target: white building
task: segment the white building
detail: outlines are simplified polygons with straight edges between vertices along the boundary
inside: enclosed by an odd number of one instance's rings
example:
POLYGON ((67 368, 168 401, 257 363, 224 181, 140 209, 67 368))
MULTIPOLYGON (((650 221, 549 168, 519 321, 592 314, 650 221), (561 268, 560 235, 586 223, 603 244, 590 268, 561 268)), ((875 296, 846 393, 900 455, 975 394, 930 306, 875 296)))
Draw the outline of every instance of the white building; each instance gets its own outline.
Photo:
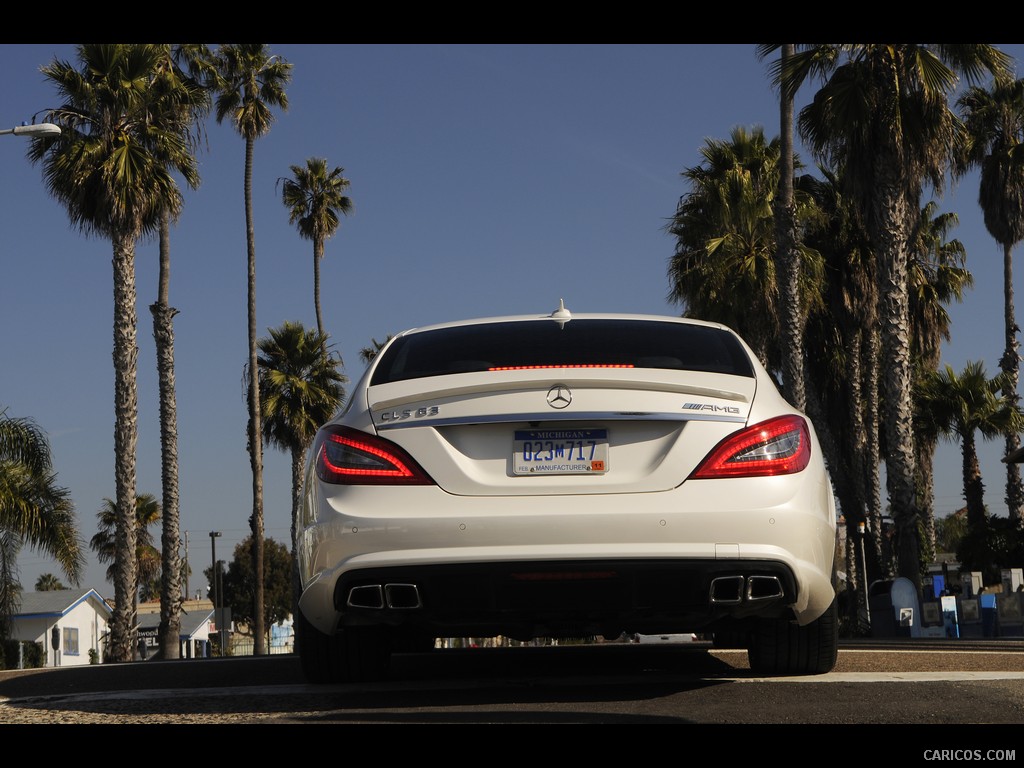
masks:
MULTIPOLYGON (((19 611, 12 617, 11 639, 42 644, 46 652, 46 667, 87 665, 102 662, 112 610, 95 590, 70 589, 38 592, 25 592, 21 594, 19 611)), ((13 666, 12 660, 8 660, 8 666, 13 666)))

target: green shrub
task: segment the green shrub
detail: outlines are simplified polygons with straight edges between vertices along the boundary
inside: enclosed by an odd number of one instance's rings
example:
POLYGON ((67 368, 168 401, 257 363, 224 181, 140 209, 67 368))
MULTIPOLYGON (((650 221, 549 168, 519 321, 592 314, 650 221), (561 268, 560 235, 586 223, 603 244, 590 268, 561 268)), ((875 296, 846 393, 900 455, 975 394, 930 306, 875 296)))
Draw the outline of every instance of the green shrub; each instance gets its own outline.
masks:
POLYGON ((44 648, 42 644, 12 640, 7 640, 0 644, 0 669, 17 669, 19 661, 19 644, 21 648, 21 661, 25 669, 44 667, 46 657, 44 648))
POLYGON ((24 642, 23 647, 23 662, 25 668, 41 668, 45 666, 46 658, 46 647, 41 643, 24 642))

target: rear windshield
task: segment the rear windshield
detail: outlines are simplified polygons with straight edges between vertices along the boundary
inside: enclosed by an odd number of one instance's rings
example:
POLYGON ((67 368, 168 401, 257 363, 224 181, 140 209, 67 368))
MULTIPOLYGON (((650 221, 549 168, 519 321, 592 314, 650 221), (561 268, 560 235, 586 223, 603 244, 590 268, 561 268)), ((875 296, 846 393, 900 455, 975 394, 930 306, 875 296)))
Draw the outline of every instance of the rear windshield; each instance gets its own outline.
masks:
POLYGON ((551 319, 477 324, 414 333, 398 339, 381 355, 371 381, 372 385, 425 377, 470 372, 541 368, 598 367, 648 368, 701 371, 753 377, 754 373, 748 356, 733 334, 717 328, 662 321, 611 319, 575 319, 561 325, 551 319))

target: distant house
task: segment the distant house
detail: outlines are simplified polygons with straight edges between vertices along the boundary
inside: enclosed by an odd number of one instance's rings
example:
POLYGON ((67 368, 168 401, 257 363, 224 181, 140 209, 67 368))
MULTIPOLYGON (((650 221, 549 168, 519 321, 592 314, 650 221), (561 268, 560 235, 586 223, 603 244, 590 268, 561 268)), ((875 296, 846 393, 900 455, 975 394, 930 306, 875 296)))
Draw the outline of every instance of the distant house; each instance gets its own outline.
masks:
MULTIPOLYGON (((205 658, 211 655, 209 641, 211 630, 217 631, 213 625, 214 609, 210 600, 186 600, 181 604, 179 642, 179 659, 205 658)), ((147 603, 141 603, 138 607, 138 618, 139 654, 144 660, 159 651, 160 601, 147 603)))
POLYGON ((102 661, 112 610, 96 591, 91 589, 70 589, 38 592, 22 592, 19 610, 12 618, 11 639, 42 644, 45 649, 46 667, 87 665, 91 663, 90 650, 98 663, 102 661))

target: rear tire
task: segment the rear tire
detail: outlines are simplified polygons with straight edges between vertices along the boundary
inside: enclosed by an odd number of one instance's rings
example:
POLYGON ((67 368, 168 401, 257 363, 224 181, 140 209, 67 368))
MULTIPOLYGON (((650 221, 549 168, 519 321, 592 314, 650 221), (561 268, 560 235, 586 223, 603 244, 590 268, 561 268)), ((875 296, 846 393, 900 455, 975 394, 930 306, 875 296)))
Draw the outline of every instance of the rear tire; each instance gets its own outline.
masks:
POLYGON ((838 617, 837 602, 834 598, 828 609, 816 620, 802 627, 792 621, 763 619, 758 620, 747 655, 751 669, 758 673, 774 675, 806 675, 827 673, 835 667, 838 655, 838 617))
POLYGON ((307 681, 313 684, 329 684, 370 681, 385 678, 389 672, 391 654, 388 635, 384 629, 376 627, 352 627, 340 629, 335 635, 326 635, 312 626, 299 609, 296 623, 297 641, 302 669, 307 681))

